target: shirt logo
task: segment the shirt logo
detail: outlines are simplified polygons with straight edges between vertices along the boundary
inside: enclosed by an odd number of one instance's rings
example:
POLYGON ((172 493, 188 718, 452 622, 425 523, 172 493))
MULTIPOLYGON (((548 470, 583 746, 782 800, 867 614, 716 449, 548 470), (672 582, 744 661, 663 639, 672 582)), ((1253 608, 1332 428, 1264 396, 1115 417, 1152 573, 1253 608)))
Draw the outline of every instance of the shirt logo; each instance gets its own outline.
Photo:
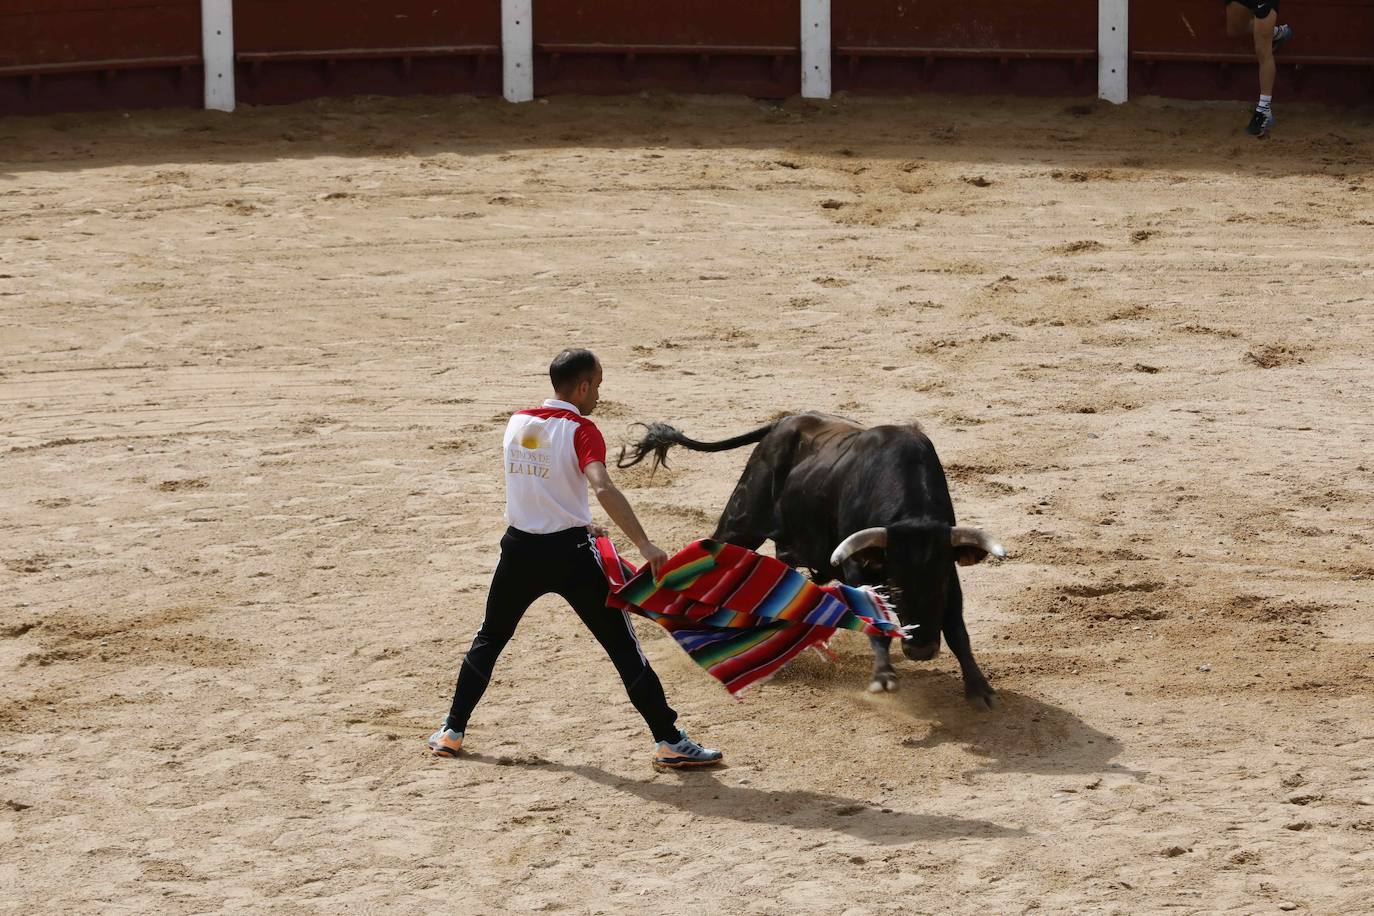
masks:
POLYGON ((526 429, 520 433, 518 439, 512 443, 507 456, 507 470, 510 475, 521 475, 544 479, 549 479, 552 455, 544 449, 539 429, 526 429))

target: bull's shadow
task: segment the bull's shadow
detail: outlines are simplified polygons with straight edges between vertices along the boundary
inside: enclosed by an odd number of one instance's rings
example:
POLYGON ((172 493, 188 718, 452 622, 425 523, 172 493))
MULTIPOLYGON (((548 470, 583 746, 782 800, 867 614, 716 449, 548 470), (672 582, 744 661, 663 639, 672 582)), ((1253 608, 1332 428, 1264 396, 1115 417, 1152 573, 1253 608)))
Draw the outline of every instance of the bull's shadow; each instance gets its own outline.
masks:
MULTIPOLYGON (((962 838, 995 838, 1027 835, 1024 829, 1003 826, 986 820, 884 809, 855 799, 807 790, 771 790, 731 784, 730 770, 703 770, 674 772, 661 779, 633 779, 595 767, 536 761, 524 765, 566 773, 656 804, 674 807, 700 817, 799 828, 813 833, 820 830, 839 832, 876 845, 901 845, 920 841, 962 838)), ((493 765, 509 764, 509 760, 477 753, 464 753, 463 760, 493 765)))
POLYGON ((806 684, 833 694, 838 692, 855 705, 898 720, 905 729, 894 734, 894 740, 914 755, 949 742, 961 745, 980 761, 978 772, 1016 772, 1032 774, 1089 774, 1108 771, 1136 775, 1136 771, 1111 763, 1123 750, 1121 741, 1089 725, 1073 713, 1036 697, 999 687, 994 710, 967 702, 963 694, 963 684, 958 672, 898 663, 899 691, 872 696, 865 691, 871 659, 843 654, 835 665, 818 659, 800 658, 776 676, 768 692, 787 690, 790 685, 806 684))

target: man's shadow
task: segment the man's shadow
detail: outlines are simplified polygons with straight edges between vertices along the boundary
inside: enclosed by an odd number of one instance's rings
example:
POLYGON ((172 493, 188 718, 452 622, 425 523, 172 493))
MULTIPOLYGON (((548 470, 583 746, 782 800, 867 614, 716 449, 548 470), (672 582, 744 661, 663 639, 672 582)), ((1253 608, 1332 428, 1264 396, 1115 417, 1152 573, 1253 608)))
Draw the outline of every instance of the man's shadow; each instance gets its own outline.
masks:
POLYGON ((700 817, 843 833, 874 844, 894 845, 926 840, 961 838, 993 838, 1025 835, 1024 829, 1007 827, 980 819, 905 812, 878 807, 855 799, 806 790, 770 790, 728 784, 727 770, 708 769, 675 771, 668 779, 636 779, 614 774, 594 766, 559 764, 532 757, 515 760, 476 753, 463 753, 463 760, 481 764, 533 766, 556 772, 567 773, 649 802, 678 809, 700 817))

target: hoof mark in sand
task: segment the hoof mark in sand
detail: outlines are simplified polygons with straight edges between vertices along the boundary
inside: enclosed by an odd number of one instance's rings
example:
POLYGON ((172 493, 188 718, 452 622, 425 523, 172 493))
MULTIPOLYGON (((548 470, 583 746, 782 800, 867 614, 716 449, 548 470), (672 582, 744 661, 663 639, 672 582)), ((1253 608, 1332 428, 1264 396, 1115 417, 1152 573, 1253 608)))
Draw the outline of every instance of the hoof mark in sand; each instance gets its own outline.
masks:
POLYGON ((16 573, 29 574, 41 572, 49 568, 53 562, 53 558, 42 554, 36 554, 28 557, 5 559, 3 562, 6 568, 16 573))
POLYGON ((158 484, 154 489, 163 492, 176 492, 186 490, 204 489, 208 487, 208 481, 204 478, 187 478, 189 479, 172 480, 164 481, 158 484))
POLYGON ((1264 369, 1276 368, 1296 363, 1300 364, 1305 362, 1304 358, 1294 349, 1284 345, 1264 345, 1247 352, 1244 357, 1247 362, 1264 369))
POLYGON ((1075 254, 1100 251, 1105 248, 1101 243, 1094 240, 1077 240, 1054 247, 1052 250, 1061 254, 1075 254))

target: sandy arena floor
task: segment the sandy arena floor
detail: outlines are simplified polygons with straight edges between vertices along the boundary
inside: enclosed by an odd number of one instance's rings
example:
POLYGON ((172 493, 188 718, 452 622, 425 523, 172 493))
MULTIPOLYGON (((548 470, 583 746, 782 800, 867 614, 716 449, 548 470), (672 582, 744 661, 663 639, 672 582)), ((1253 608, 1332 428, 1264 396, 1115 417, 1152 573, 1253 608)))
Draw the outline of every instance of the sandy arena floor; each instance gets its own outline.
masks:
MULTIPOLYGON (((851 100, 818 105, 655 97, 510 106, 462 99, 350 101, 224 114, 169 112, 0 120, 0 887, 0 913, 867 913, 1367 912, 1374 861, 1374 125, 1367 114, 1288 107, 1272 141, 1242 137, 1243 106, 1101 106, 991 99, 851 100), (991 713, 964 704, 954 659, 899 664, 900 693, 869 696, 865 641, 845 633, 837 667, 809 657, 738 703, 647 623, 639 630, 690 733, 727 751, 730 767, 713 773, 655 775, 646 734, 599 649, 554 599, 532 608, 469 732, 470 756, 437 762, 423 752, 480 614, 502 524, 498 437, 508 411, 543 399, 548 358, 569 343, 594 347, 607 367, 600 425, 619 444, 636 420, 671 419, 702 439, 737 433, 788 409, 831 409, 874 423, 920 419, 940 449, 962 519, 1000 535, 1013 557, 964 572, 973 644, 1002 700, 991 713)), ((709 532, 748 453, 678 454, 670 472, 619 475, 654 539, 669 549, 709 532)))

